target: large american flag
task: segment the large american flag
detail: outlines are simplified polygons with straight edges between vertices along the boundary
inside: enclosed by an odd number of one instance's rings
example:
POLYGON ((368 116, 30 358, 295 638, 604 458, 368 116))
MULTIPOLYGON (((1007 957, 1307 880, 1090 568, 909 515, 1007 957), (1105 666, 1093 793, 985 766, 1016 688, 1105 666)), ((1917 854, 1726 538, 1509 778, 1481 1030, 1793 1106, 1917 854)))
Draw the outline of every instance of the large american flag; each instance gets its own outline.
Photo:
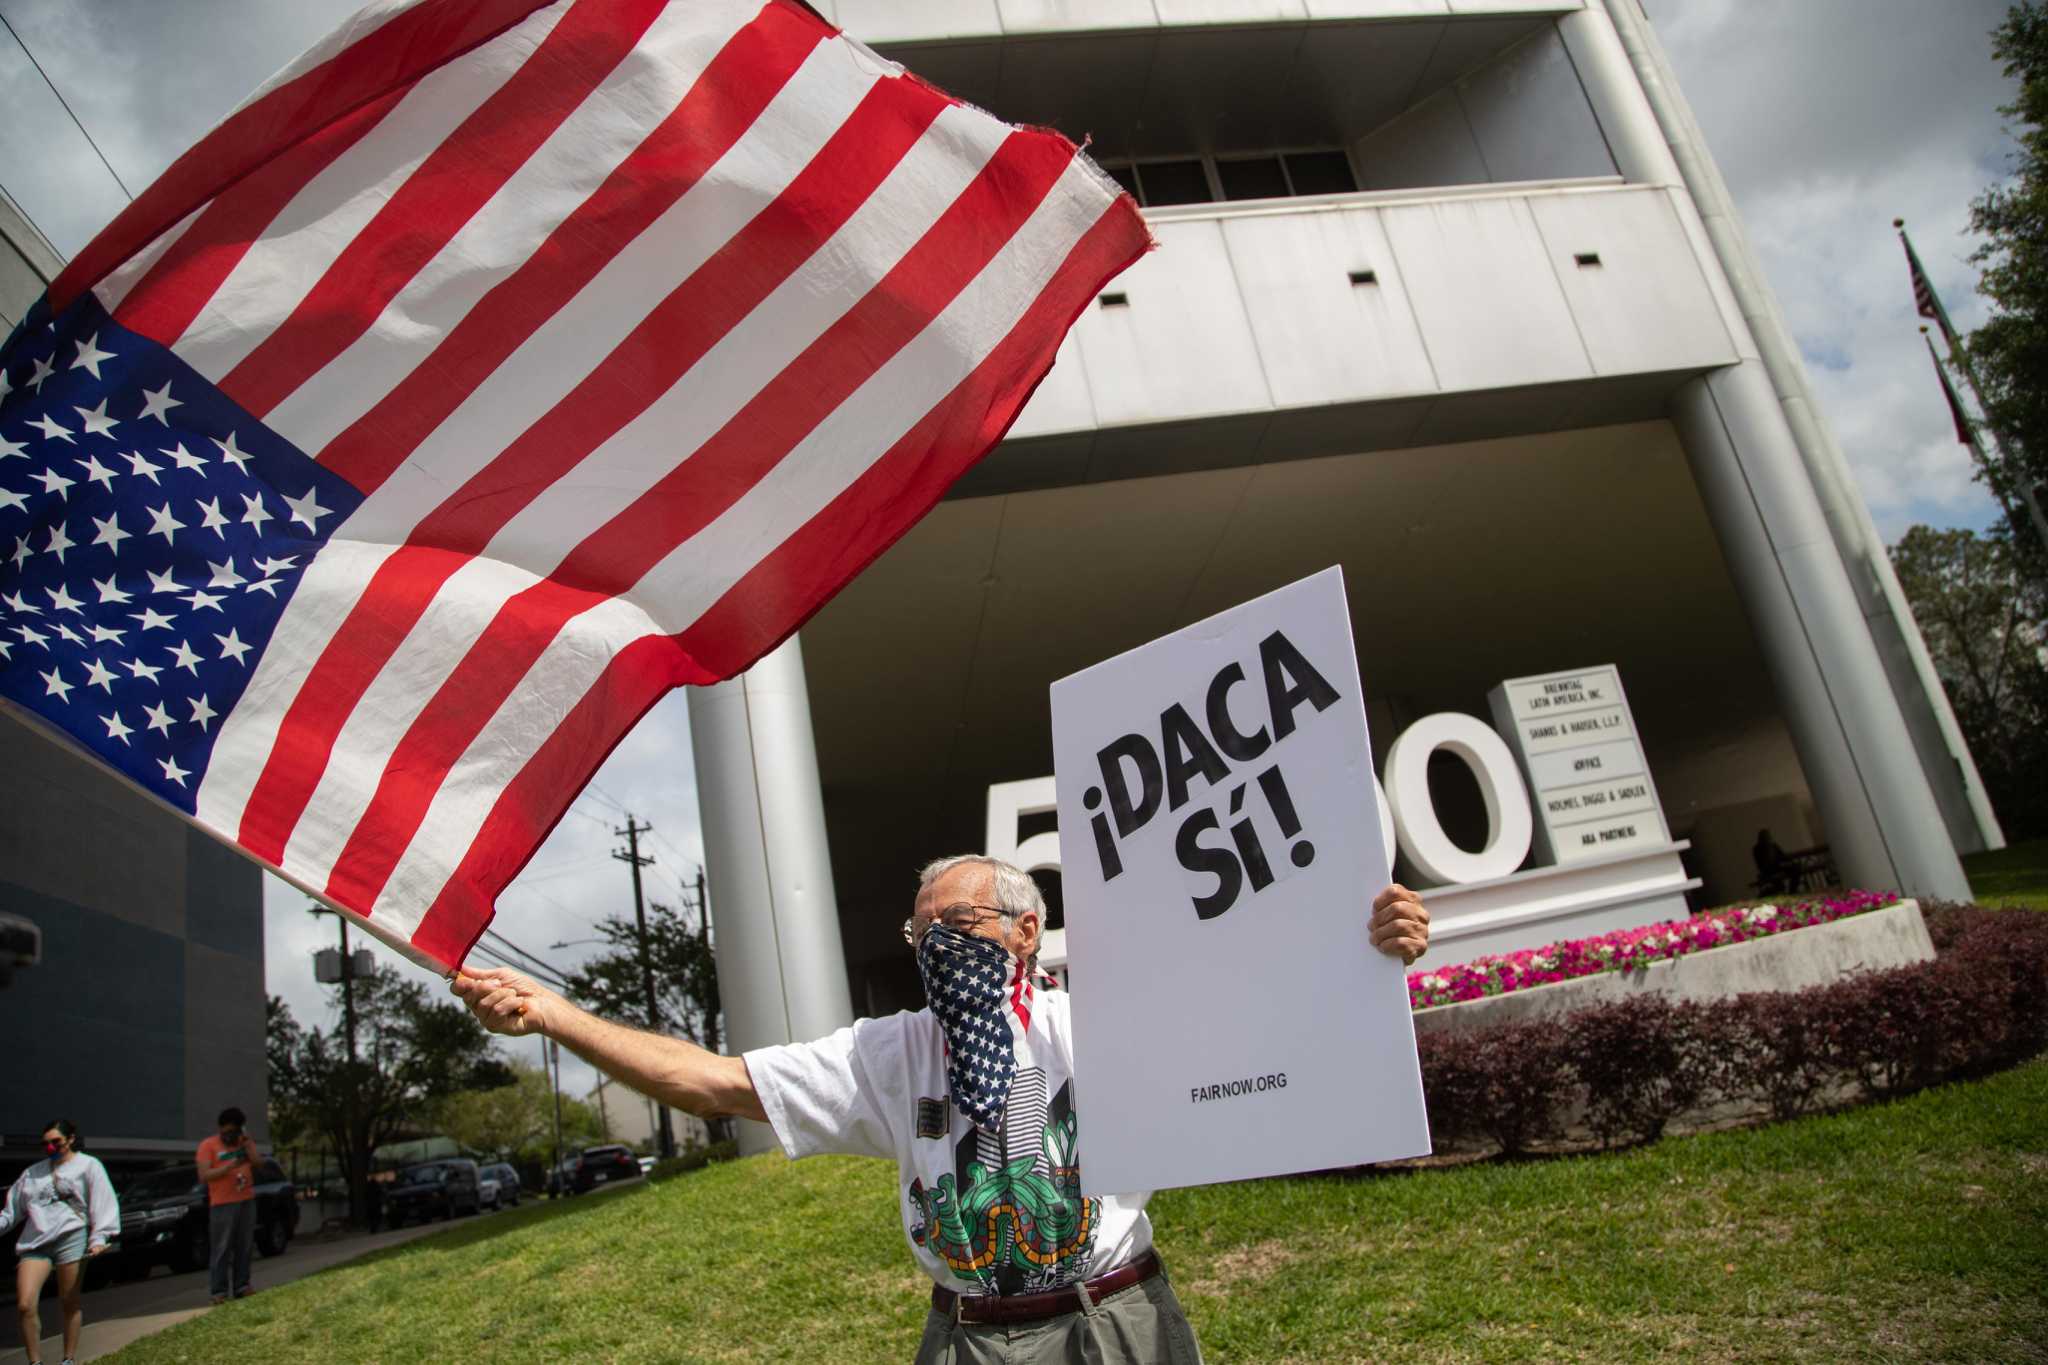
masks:
POLYGON ((490 919, 493 903, 619 738, 668 689, 732 677, 777 644, 904 531, 1009 427, 1078 311, 1149 243, 1137 208, 1057 134, 1010 128, 882 61, 793 0, 393 0, 370 8, 275 79, 165 173, 72 262, 0 350, 0 698, 429 966, 457 966, 490 919))

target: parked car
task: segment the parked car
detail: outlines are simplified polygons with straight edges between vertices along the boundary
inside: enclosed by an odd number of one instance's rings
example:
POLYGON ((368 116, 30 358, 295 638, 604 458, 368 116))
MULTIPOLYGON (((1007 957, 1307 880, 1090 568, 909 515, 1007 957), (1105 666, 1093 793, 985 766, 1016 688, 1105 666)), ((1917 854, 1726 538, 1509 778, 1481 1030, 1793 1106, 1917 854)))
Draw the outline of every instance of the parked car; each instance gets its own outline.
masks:
POLYGON ((445 1158, 404 1167, 387 1191, 384 1206, 384 1217, 388 1227, 397 1228, 409 1220, 425 1221, 435 1217, 450 1219, 459 1214, 472 1215, 480 1212, 482 1204, 480 1173, 476 1162, 465 1158, 445 1158))
MULTIPOLYGON (((120 1189, 121 1227, 115 1272, 123 1278, 144 1277, 157 1263, 167 1263, 179 1274, 206 1267, 209 1257, 208 1196, 190 1161, 137 1176, 120 1189)), ((274 1158, 259 1158, 255 1170, 255 1245, 264 1256, 275 1256, 287 1249, 296 1227, 299 1211, 296 1189, 274 1158)))
POLYGON ((508 1205, 515 1207, 519 1204, 521 1195, 521 1181, 515 1169, 508 1163, 499 1162, 483 1166, 480 1171, 481 1199, 486 1206, 495 1209, 508 1205))
POLYGON ((596 1186, 640 1177, 642 1173, 637 1160, 628 1147, 614 1144, 584 1149, 574 1160, 571 1175, 573 1188, 578 1193, 587 1192, 596 1186))

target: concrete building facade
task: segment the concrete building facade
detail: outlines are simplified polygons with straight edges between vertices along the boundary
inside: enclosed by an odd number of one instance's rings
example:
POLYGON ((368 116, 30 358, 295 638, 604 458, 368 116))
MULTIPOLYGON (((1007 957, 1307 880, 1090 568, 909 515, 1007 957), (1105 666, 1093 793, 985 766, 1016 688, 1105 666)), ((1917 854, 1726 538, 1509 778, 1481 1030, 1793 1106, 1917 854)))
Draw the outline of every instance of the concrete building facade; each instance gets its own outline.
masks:
MULTIPOLYGON (((1376 754, 1419 717, 1447 710, 1485 717, 1487 692, 1505 679, 1605 663, 1617 666, 1661 797, 1679 889, 1708 904, 1747 894, 1759 829, 1787 848, 1821 848, 1848 884, 1944 897, 1968 894, 1958 855, 2003 841, 1886 557, 1639 0, 839 0, 819 6, 858 39, 999 116, 1090 138, 1093 156, 1142 202, 1159 248, 1106 288, 1005 440, 939 507, 754 673, 690 699, 723 983, 734 1047, 800 1038, 922 998, 896 930, 923 859, 985 844, 989 787, 1052 773, 1046 688, 1054 679, 1332 564, 1344 566, 1376 754)), ((1432 759, 1431 788, 1444 830, 1469 846, 1489 835, 1471 776, 1432 759)), ((1049 816, 1029 815, 1017 838, 1049 832, 1049 816)))
MULTIPOLYGON (((259 869, 40 731, 0 712, 6 795, 0 803, 0 911, 32 921, 42 933, 42 960, 0 990, 0 1039, 4 1039, 4 1084, 0 1084, 0 1179, 41 1156, 40 1134, 59 1116, 77 1122, 91 1151, 116 1169, 188 1156, 228 1104, 243 1107, 260 1142, 268 1140, 262 876, 259 869)), ((60 268, 58 255, 11 202, 0 195, 0 323, 11 328, 60 268)))

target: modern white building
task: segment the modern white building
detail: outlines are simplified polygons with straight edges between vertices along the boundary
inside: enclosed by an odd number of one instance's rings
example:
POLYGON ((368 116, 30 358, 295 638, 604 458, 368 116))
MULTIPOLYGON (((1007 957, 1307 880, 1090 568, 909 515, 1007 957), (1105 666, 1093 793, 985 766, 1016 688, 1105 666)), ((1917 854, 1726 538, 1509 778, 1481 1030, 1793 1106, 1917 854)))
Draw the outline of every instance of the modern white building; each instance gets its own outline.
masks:
MULTIPOLYGON (((1047 687, 1056 678, 1334 563, 1345 569, 1376 752, 1431 714, 1489 715, 1488 694, 1507 679, 1613 665, 1661 801, 1665 838, 1558 882, 1532 855, 1516 875, 1433 896, 1447 961, 1491 944, 1479 925, 1539 903, 1602 905, 1642 918, 1748 895, 1760 829, 1786 850, 1821 848, 1849 885, 1964 896, 1959 856, 2002 839, 1878 538, 1639 0, 818 0, 849 33, 998 116, 1091 138, 1093 155, 1141 198, 1159 247, 1100 295, 1004 444, 792 641, 746 677, 690 699, 725 997, 734 1047, 807 1036, 921 999, 897 931, 923 859, 1047 834, 1049 814, 991 832, 989 788, 1052 773, 1047 687)), ((1502 823, 1460 763, 1442 754, 1428 764, 1434 818, 1461 848, 1484 849, 1502 823)))

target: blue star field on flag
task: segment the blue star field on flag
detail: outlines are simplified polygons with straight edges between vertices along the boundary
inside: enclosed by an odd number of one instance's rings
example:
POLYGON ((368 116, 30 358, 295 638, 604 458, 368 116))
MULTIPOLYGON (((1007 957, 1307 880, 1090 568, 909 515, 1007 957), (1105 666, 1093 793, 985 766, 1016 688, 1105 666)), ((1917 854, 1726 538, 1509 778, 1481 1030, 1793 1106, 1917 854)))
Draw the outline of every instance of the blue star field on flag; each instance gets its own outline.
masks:
POLYGON ((362 498, 228 399, 170 351, 115 324, 88 292, 54 320, 40 302, 0 349, 0 696, 62 732, 150 791, 190 814, 223 720, 239 701, 291 595, 316 553, 362 498))
POLYGON ((932 1011, 939 1020, 948 1043, 948 1073, 954 1105, 979 1128, 999 1132, 1016 1068, 1014 1037, 1003 1001, 1012 963, 1008 951, 998 942, 962 934, 939 923, 926 932, 918 947, 918 963, 932 1011))

